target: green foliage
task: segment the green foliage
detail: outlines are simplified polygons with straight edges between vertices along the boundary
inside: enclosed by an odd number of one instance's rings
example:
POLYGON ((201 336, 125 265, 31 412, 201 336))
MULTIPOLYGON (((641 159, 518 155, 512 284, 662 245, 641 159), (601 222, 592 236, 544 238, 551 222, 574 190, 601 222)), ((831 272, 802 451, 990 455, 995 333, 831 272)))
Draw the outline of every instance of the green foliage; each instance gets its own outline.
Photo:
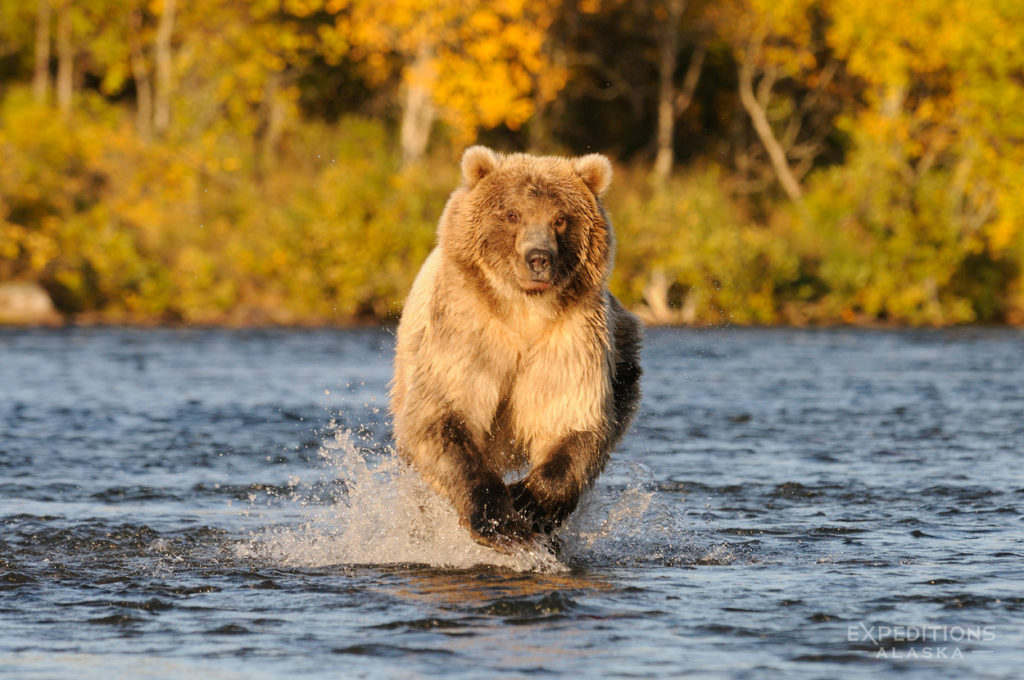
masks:
POLYGON ((257 308, 287 310, 274 321, 299 322, 378 318, 396 314, 419 266, 433 244, 436 223, 449 189, 457 182, 457 170, 451 162, 443 168, 420 166, 402 170, 397 157, 389 151, 385 131, 378 123, 361 119, 347 119, 335 130, 320 129, 309 137, 330 140, 318 155, 306 174, 278 175, 265 185, 252 184, 234 194, 238 202, 231 218, 242 236, 234 244, 237 260, 235 276, 252 284, 257 308))
POLYGON ((131 131, 118 124, 118 112, 96 97, 84 103, 82 122, 69 126, 46 107, 30 103, 27 92, 17 92, 5 99, 0 107, 0 147, 4 159, 0 184, 0 275, 4 278, 38 279, 51 291, 62 311, 77 312, 112 305, 147 269, 130 226, 121 221, 108 199, 112 171, 120 170, 118 149, 133 144, 131 131))
POLYGON ((793 284, 798 275, 799 262, 787 243, 763 227, 751 223, 724 189, 718 168, 711 167, 673 178, 667 185, 653 187, 636 175, 615 186, 609 203, 619 240, 614 286, 628 304, 640 304, 659 278, 665 278, 667 303, 680 314, 677 318, 662 319, 701 324, 769 324, 781 321, 780 292, 793 284))
POLYGON ((206 323, 339 323, 393 317, 433 241, 437 219, 458 178, 458 158, 466 141, 482 135, 495 146, 579 153, 603 150, 622 162, 608 202, 619 240, 613 290, 654 321, 700 324, 847 323, 954 324, 976 322, 1024 323, 1024 11, 1024 4, 1007 0, 914 0, 885 7, 849 0, 735 0, 690 4, 674 41, 648 27, 663 5, 609 0, 513 0, 503 3, 336 0, 53 2, 6 0, 0 6, 0 280, 39 281, 64 313, 85 321, 206 323), (652 184, 647 169, 660 92, 681 92, 684 64, 701 45, 708 53, 704 72, 684 111, 677 109, 676 176, 652 184), (432 153, 412 164, 407 130, 411 141, 433 139, 432 153), (659 48, 681 45, 674 59, 663 59, 659 48))
POLYGON ((953 286, 953 280, 970 257, 980 252, 981 244, 977 236, 962 231, 951 197, 952 178, 946 172, 932 172, 910 187, 894 169, 878 162, 878 157, 860 150, 845 165, 817 174, 806 201, 811 227, 819 234, 816 250, 804 254, 806 261, 815 263, 815 272, 828 291, 815 312, 820 318, 840 318, 847 321, 878 319, 914 324, 940 325, 992 319, 980 319, 970 300, 953 286))
MULTIPOLYGON (((395 315, 418 267, 432 245, 436 221, 450 188, 458 181, 455 163, 401 170, 379 122, 350 118, 331 128, 311 126, 304 140, 297 140, 288 170, 263 179, 235 170, 235 163, 194 162, 204 157, 205 148, 140 146, 114 108, 97 99, 97 111, 68 127, 44 107, 31 106, 18 96, 9 98, 0 109, 0 130, 20 130, 25 134, 0 136, 4 159, 0 199, 2 208, 0 266, 1 278, 38 280, 51 292, 61 310, 107 320, 157 320, 196 323, 325 323, 395 315)), ((231 162, 231 145, 225 143, 217 155, 231 162)))

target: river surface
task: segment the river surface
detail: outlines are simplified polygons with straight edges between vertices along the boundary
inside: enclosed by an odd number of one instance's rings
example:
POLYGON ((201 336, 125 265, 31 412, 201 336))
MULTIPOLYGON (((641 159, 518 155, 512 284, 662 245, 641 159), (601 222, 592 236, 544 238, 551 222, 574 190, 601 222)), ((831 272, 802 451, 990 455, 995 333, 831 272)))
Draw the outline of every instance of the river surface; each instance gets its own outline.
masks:
POLYGON ((501 556, 468 540, 449 509, 393 458, 386 402, 393 338, 387 330, 243 331, 74 328, 59 330, 0 330, 0 676, 7 678, 384 678, 607 677, 836 678, 840 677, 1019 678, 1024 668, 1024 332, 996 329, 940 331, 651 330, 646 338, 643 408, 607 470, 560 534, 558 551, 501 556))

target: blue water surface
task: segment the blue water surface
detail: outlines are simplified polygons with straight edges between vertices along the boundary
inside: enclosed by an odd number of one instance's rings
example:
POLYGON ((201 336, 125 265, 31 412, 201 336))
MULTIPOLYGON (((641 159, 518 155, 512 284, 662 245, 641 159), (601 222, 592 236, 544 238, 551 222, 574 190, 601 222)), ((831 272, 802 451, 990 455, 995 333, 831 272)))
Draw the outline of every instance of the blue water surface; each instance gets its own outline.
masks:
POLYGON ((388 330, 255 330, 72 328, 53 330, 0 330, 0 676, 14 678, 664 677, 817 678, 896 676, 903 678, 1017 678, 1024 661, 1024 333, 1003 329, 932 331, 792 330, 654 330, 647 332, 643 408, 608 469, 571 522, 556 556, 530 567, 469 551, 449 529, 405 528, 423 501, 393 465, 386 398, 394 339, 388 330))

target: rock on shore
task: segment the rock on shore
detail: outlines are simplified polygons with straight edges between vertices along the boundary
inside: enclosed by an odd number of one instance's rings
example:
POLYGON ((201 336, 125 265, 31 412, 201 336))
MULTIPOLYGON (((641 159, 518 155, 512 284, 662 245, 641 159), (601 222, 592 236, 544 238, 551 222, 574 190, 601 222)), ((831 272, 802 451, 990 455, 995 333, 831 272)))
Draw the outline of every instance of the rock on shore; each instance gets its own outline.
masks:
POLYGON ((0 324, 25 325, 60 323, 61 317, 56 310, 48 293, 39 284, 28 282, 0 282, 0 324))

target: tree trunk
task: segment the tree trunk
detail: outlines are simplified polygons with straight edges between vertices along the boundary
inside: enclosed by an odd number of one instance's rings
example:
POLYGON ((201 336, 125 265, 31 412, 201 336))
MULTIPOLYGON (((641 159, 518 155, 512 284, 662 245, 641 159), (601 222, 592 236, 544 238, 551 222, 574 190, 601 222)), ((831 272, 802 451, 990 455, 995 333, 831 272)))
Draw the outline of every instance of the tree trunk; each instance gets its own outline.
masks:
POLYGON ((36 27, 35 57, 33 81, 33 96, 35 101, 40 104, 47 102, 50 85, 50 34, 51 12, 50 0, 38 0, 37 6, 36 27))
POLYGON ((137 121, 137 127, 140 137, 144 141, 150 141, 152 134, 153 112, 153 99, 152 86, 148 67, 139 40, 142 30, 142 14, 140 10, 136 10, 131 14, 132 34, 129 38, 130 50, 130 62, 136 89, 137 121))
POLYGON ((546 119, 547 107, 547 103, 543 101, 537 88, 535 86, 533 98, 534 106, 534 111, 528 122, 528 143, 530 152, 535 153, 541 153, 547 146, 551 136, 548 124, 546 119))
POLYGON ((651 273, 643 290, 643 297, 647 307, 646 311, 647 321, 654 324, 667 324, 676 321, 677 317, 675 313, 668 304, 668 295, 670 283, 663 270, 655 269, 651 273))
POLYGON ((772 131, 765 109, 754 94, 753 87, 753 68, 749 58, 745 56, 739 65, 739 93, 741 102, 751 119, 754 129, 767 153, 776 176, 789 198, 798 203, 802 197, 802 189, 789 166, 786 153, 772 131))
POLYGON ((676 93, 670 106, 666 106, 665 100, 660 97, 671 97, 671 92, 661 92, 659 99, 659 108, 658 153, 655 164, 655 174, 659 181, 665 181, 671 173, 674 160, 674 138, 675 124, 692 102, 707 52, 707 46, 700 42, 695 48, 688 65, 682 89, 676 93), (661 116, 671 111, 672 120, 665 122, 661 116))
POLYGON ((280 94, 282 76, 278 73, 272 73, 269 77, 264 93, 264 99, 261 112, 262 118, 257 134, 258 142, 257 171, 260 176, 267 168, 272 167, 284 129, 286 110, 280 94))
POLYGON ((154 57, 156 68, 156 84, 153 108, 153 125, 158 134, 164 134, 170 125, 170 104, 172 69, 172 61, 171 40, 173 32, 176 4, 176 0, 163 0, 163 5, 158 24, 154 47, 154 57))
POLYGON ((676 118, 675 103, 676 98, 674 76, 678 61, 680 22, 687 0, 666 0, 665 5, 667 16, 660 30, 656 31, 657 38, 659 87, 658 96, 656 141, 657 151, 654 167, 656 177, 663 182, 671 173, 674 157, 674 130, 676 118))
POLYGON ((687 72, 684 78, 683 88, 676 97, 674 108, 677 119, 692 103, 702 70, 703 65, 708 49, 706 43, 700 42, 696 45, 688 65, 687 72))
POLYGON ((406 84, 400 135, 403 163, 407 165, 418 161, 425 154, 436 112, 429 90, 425 83, 429 81, 427 70, 430 66, 430 52, 425 46, 419 50, 412 68, 412 77, 406 84))
POLYGON ((56 84, 57 103, 59 112, 64 116, 69 116, 72 105, 73 83, 73 65, 74 57, 72 39, 72 23, 71 19, 72 7, 72 2, 69 0, 60 7, 57 20, 56 33, 56 43, 58 58, 58 66, 56 84))

